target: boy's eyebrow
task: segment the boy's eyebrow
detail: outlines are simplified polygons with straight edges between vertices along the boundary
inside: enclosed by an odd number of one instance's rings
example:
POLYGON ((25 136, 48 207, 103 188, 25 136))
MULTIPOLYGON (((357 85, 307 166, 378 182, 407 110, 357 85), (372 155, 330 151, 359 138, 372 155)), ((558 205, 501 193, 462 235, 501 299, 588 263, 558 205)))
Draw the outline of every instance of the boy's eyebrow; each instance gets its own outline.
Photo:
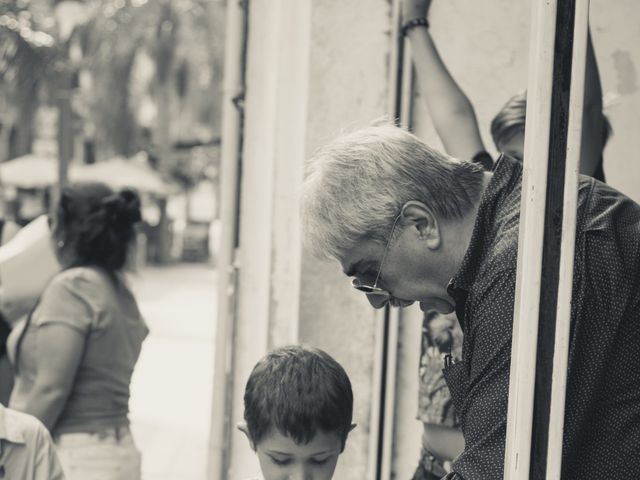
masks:
POLYGON ((321 452, 316 452, 311 455, 312 457, 327 454, 333 454, 338 449, 327 449, 329 450, 319 451, 321 452))
POLYGON ((284 456, 292 456, 290 453, 277 451, 275 450, 264 450, 269 454, 274 454, 284 456))
MULTIPOLYGON (((265 450, 267 454, 272 454, 284 456, 292 456, 292 454, 287 452, 283 452, 275 450, 265 450)), ((309 456, 318 456, 331 453, 334 453, 336 449, 328 449, 323 451, 315 452, 309 456)))

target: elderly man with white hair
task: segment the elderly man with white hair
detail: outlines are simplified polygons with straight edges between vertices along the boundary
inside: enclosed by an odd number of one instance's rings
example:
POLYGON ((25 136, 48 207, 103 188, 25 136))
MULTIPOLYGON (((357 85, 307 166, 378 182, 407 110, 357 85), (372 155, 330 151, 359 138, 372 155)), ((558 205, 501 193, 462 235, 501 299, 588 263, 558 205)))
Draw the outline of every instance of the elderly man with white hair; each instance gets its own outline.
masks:
MULTIPOLYGON (((376 125, 340 137, 316 153, 310 164, 303 191, 302 210, 305 243, 317 254, 338 259, 354 288, 366 294, 373 307, 404 306, 417 301, 424 311, 456 312, 464 333, 462 360, 445 366, 444 373, 458 413, 466 449, 455 459, 449 479, 502 479, 516 272, 522 169, 520 162, 503 155, 490 173, 475 164, 451 158, 431 148, 409 132, 391 125, 376 125)), ((614 474, 632 479, 640 469, 640 267, 640 206, 614 189, 589 177, 580 177, 572 317, 563 455, 563 479, 596 479, 614 474)))

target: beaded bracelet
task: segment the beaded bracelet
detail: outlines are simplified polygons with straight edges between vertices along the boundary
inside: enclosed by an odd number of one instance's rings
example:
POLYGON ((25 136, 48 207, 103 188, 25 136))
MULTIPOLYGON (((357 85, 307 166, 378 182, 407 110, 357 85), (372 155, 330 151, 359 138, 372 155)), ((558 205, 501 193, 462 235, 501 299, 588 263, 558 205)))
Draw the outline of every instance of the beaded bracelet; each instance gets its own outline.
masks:
POLYGON ((427 18, 422 17, 420 18, 416 18, 406 21, 403 25, 401 29, 402 35, 406 36, 410 30, 418 26, 423 26, 429 29, 429 23, 427 18))

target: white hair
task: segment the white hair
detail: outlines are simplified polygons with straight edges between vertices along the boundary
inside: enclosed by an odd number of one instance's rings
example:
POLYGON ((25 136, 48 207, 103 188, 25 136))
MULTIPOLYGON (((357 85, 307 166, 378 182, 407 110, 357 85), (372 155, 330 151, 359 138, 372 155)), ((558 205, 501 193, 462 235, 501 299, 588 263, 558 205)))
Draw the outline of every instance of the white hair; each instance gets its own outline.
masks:
POLYGON ((429 147, 414 135, 403 129, 390 124, 371 126, 340 137, 318 151, 309 162, 306 179, 303 185, 301 210, 304 239, 307 247, 317 256, 332 256, 338 258, 362 239, 387 240, 394 220, 399 214, 406 201, 417 200, 426 204, 441 218, 461 218, 480 197, 483 169, 476 164, 451 158, 429 147))

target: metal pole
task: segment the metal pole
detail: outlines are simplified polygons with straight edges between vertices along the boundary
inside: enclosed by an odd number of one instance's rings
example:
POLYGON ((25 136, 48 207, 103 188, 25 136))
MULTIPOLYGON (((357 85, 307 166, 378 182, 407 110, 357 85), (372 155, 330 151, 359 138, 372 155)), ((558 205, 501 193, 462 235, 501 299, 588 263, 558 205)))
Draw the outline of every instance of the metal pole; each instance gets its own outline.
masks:
POLYGON ((215 347, 212 413, 209 451, 208 478, 215 480, 222 480, 226 478, 228 466, 228 453, 230 442, 230 432, 229 397, 232 390, 231 377, 233 322, 235 316, 237 277, 237 267, 235 263, 235 254, 238 235, 239 185, 239 171, 243 116, 241 108, 244 91, 244 76, 247 2, 230 1, 226 5, 226 25, 221 149, 220 204, 221 235, 218 259, 218 305, 215 347))
MULTIPOLYGON (((375 316, 376 326, 376 341, 373 378, 373 393, 371 414, 368 478, 372 480, 389 480, 392 474, 394 416, 398 346, 398 333, 400 317, 400 310, 387 307, 381 312, 377 312, 375 316)), ((387 113, 395 122, 407 124, 408 118, 400 118, 404 112, 402 108, 410 102, 410 91, 406 82, 406 73, 411 71, 410 58, 404 56, 404 40, 400 34, 401 5, 399 0, 392 0, 391 5, 391 37, 387 105, 387 113)))

